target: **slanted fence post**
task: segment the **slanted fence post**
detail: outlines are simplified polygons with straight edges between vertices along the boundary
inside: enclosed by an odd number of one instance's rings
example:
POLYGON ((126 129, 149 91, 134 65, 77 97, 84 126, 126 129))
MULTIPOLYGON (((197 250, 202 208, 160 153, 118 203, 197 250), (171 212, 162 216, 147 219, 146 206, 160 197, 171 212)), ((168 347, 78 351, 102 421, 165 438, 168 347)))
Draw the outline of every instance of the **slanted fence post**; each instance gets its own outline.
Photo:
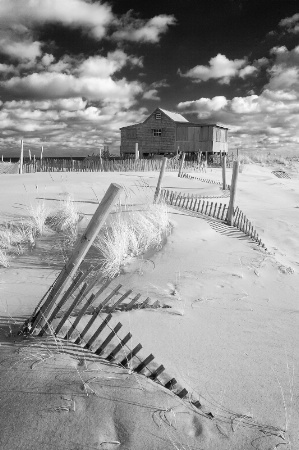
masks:
POLYGON ((55 302, 57 297, 57 293, 61 292, 71 278, 75 273, 80 265, 95 239, 106 220, 115 202, 119 196, 123 188, 115 183, 111 183, 106 193, 94 214, 84 233, 80 239, 63 269, 59 275, 53 288, 50 292, 43 305, 37 313, 32 326, 35 327, 38 323, 42 326, 45 324, 52 311, 55 306, 55 302))
POLYGON ((227 189, 226 188, 226 156, 224 153, 222 160, 222 176, 223 186, 223 190, 227 189))
POLYGON ((21 146, 20 155, 20 159, 19 174, 22 174, 23 172, 23 140, 21 140, 21 146))
POLYGON ((161 186, 163 178, 166 168, 167 163, 167 159, 165 156, 163 159, 161 168, 157 185, 154 198, 154 202, 157 202, 159 199, 161 188, 161 186))
POLYGON ((228 224, 232 226, 233 225, 234 211, 235 198, 236 196, 237 184, 239 169, 239 161, 234 161, 233 165, 233 169, 231 185, 230 190, 230 198, 228 210, 227 219, 228 224))
POLYGON ((185 156, 185 152, 184 154, 183 152, 181 161, 180 163, 178 176, 180 177, 182 175, 182 171, 184 166, 185 156))

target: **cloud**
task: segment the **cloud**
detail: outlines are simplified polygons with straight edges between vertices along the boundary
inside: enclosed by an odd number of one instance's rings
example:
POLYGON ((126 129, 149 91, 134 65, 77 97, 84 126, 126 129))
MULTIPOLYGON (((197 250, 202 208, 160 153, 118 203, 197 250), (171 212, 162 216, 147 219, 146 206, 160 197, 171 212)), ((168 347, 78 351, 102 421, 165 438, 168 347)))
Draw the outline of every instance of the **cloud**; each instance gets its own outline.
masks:
POLYGON ((135 81, 129 82, 124 78, 119 80, 114 80, 110 77, 102 77, 104 78, 83 75, 78 77, 71 74, 55 73, 44 72, 42 73, 35 73, 22 77, 12 77, 11 79, 1 82, 0 85, 7 91, 20 98, 48 99, 63 98, 68 98, 82 96, 90 100, 100 101, 106 104, 115 103, 128 107, 135 103, 135 96, 142 92, 142 88, 141 84, 135 81))
POLYGON ((30 60, 30 61, 34 60, 41 55, 41 42, 36 41, 34 42, 29 41, 25 42, 13 42, 6 38, 2 38, 0 41, 0 52, 10 56, 10 57, 15 58, 21 60, 30 60))
POLYGON ((20 24, 32 26, 38 26, 47 23, 56 23, 75 28, 80 28, 87 32, 96 39, 100 39, 104 37, 107 29, 114 17, 110 6, 106 3, 97 2, 93 3, 83 0, 1 0, 0 5, 0 22, 6 26, 9 24, 20 24))
POLYGON ((107 57, 100 56, 96 56, 90 57, 81 63, 77 70, 80 75, 91 77, 99 77, 101 78, 110 76, 116 72, 120 71, 124 67, 129 64, 137 66, 142 68, 142 59, 132 56, 127 55, 126 53, 121 50, 116 50, 116 51, 108 53, 107 57))
POLYGON ((198 100, 182 102, 178 103, 178 109, 188 113, 197 113, 198 118, 202 119, 209 118, 212 114, 210 113, 214 112, 219 111, 225 108, 229 101, 223 96, 216 96, 211 99, 207 98, 202 98, 198 100))
POLYGON ((162 34, 165 34, 168 30, 169 26, 175 25, 176 21, 175 17, 172 15, 168 15, 162 14, 154 17, 148 20, 138 19, 140 18, 134 18, 132 10, 131 10, 119 20, 117 26, 118 29, 112 35, 112 39, 117 40, 123 40, 142 43, 158 43, 162 34))
POLYGON ((299 72, 298 59, 299 47, 289 50, 285 47, 275 47, 270 53, 275 57, 267 70, 270 79, 259 95, 253 94, 242 96, 236 96, 230 99, 222 96, 210 98, 201 98, 197 100, 181 102, 176 106, 184 114, 196 115, 198 119, 216 123, 222 123, 230 129, 230 146, 238 145, 245 149, 252 149, 257 148, 272 151, 280 151, 289 150, 297 153, 299 138, 299 72))
POLYGON ((0 63, 0 74, 7 74, 11 73, 11 74, 16 72, 16 70, 15 66, 11 65, 4 64, 0 63))
POLYGON ((279 23, 279 26, 285 28, 289 33, 293 33, 295 34, 299 33, 299 13, 297 13, 293 15, 293 16, 282 19, 279 23))
POLYGON ((4 102, 0 111, 0 143, 1 153, 18 154, 19 141, 23 136, 25 147, 25 157, 27 157, 29 147, 32 154, 39 154, 40 146, 44 144, 44 155, 73 156, 97 152, 99 145, 107 140, 112 141, 112 150, 118 150, 120 145, 119 138, 119 128, 136 122, 145 120, 147 111, 142 107, 132 111, 121 110, 117 105, 110 105, 100 108, 87 102, 87 101, 77 97, 64 100, 31 101, 27 100, 4 102))
POLYGON ((211 79, 215 79, 221 84, 229 84, 232 78, 237 77, 245 78, 246 76, 251 75, 257 71, 257 68, 253 66, 247 65, 247 59, 245 58, 241 59, 229 60, 226 56, 219 53, 216 57, 211 58, 209 62, 209 66, 199 65, 196 66, 184 73, 183 74, 179 68, 178 73, 183 77, 190 78, 194 82, 198 83, 203 81, 207 81, 211 79))
POLYGON ((161 100, 158 94, 158 90, 156 89, 150 89, 143 94, 143 99, 150 100, 159 101, 161 100))

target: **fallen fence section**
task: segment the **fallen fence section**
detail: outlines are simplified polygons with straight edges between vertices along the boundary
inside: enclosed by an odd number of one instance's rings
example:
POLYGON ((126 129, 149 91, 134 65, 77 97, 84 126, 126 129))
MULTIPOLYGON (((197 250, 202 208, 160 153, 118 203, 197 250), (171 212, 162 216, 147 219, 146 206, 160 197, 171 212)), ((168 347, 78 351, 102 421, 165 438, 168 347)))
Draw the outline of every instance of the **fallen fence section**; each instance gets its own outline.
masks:
MULTIPOLYGON (((186 209, 192 212, 199 213, 226 222, 227 220, 228 206, 222 203, 212 202, 202 200, 202 198, 195 195, 189 195, 163 189, 161 192, 161 200, 170 205, 186 209)), ((233 226, 241 231, 248 236, 261 247, 267 250, 265 245, 260 238, 255 228, 242 211, 237 207, 234 212, 233 226)))
POLYGON ((111 325, 112 314, 117 311, 128 311, 134 309, 170 307, 166 305, 161 305, 159 301, 152 302, 148 296, 145 300, 140 300, 141 294, 134 295, 132 290, 122 291, 123 286, 119 285, 111 290, 110 281, 106 281, 100 286, 95 287, 94 278, 86 283, 86 275, 79 271, 74 278, 69 288, 60 294, 60 299, 54 311, 49 314, 45 310, 44 325, 40 326, 35 319, 39 310, 35 310, 33 316, 25 322, 19 334, 38 336, 51 336, 79 346, 95 355, 126 368, 133 372, 141 374, 158 383, 171 391, 177 396, 182 399, 186 398, 189 402, 208 418, 213 419, 213 415, 201 402, 198 397, 181 386, 176 379, 169 376, 165 371, 165 367, 153 362, 155 357, 151 354, 144 358, 140 357, 138 353, 142 350, 142 346, 139 342, 134 348, 128 344, 132 337, 131 332, 120 336, 119 331, 123 325, 119 322, 115 325, 111 325), (97 300, 97 307, 93 306, 97 300), (106 292, 109 287, 110 293, 106 292))
MULTIPOLYGON (((192 179, 211 184, 223 185, 221 184, 223 183, 216 180, 206 178, 198 177, 193 176, 187 173, 181 173, 181 175, 179 175, 179 177, 184 178, 192 179)), ((227 184, 226 187, 227 190, 230 190, 230 185, 227 184)), ((183 167, 186 168, 188 167, 183 167)))

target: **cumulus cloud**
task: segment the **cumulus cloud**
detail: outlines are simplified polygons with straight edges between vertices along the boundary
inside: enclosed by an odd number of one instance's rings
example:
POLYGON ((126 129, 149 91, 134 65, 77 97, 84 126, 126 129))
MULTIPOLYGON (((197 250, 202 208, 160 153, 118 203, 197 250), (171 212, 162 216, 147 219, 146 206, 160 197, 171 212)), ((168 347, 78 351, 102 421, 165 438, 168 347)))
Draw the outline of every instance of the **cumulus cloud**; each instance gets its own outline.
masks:
POLYGON ((117 50, 113 52, 108 52, 107 57, 99 56, 94 56, 90 57, 82 62, 76 71, 81 75, 92 77, 99 77, 101 78, 110 76, 116 72, 120 71, 124 67, 129 64, 135 66, 142 67, 142 58, 138 58, 133 56, 128 55, 121 50, 117 50))
POLYGON ((24 153, 27 158, 29 148, 32 154, 39 154, 40 145, 44 145, 44 155, 73 156, 97 152, 98 145, 109 140, 115 150, 119 149, 119 128, 145 119, 147 111, 142 107, 131 111, 123 110, 115 105, 108 105, 101 108, 89 103, 84 99, 76 97, 71 99, 39 101, 24 100, 4 102, 0 111, 0 144, 1 150, 5 155, 5 150, 9 149, 11 155, 18 155, 19 149, 19 136, 26 135, 24 139, 24 153))
POLYGON ((297 13, 293 15, 293 16, 282 19, 279 23, 279 26, 285 28, 289 33, 293 33, 295 34, 299 33, 299 13, 297 13))
POLYGON ((158 94, 158 90, 156 89, 150 89, 144 93, 143 96, 144 99, 149 100, 160 101, 160 98, 158 94))
POLYGON ((0 52, 10 56, 11 57, 20 60, 34 60, 41 55, 41 42, 36 41, 32 42, 31 40, 23 41, 11 41, 9 38, 5 37, 0 39, 0 52))
POLYGON ((110 6, 106 3, 97 2, 93 3, 83 0, 13 0, 1 0, 0 5, 0 23, 5 24, 20 24, 32 26, 39 25, 46 23, 57 23, 74 28, 82 28, 91 34, 94 38, 99 39, 105 36, 107 28, 113 19, 113 14, 110 6))
POLYGON ((195 66, 183 74, 179 68, 178 73, 183 77, 190 78, 194 82, 198 83, 203 81, 207 81, 211 79, 216 79, 219 83, 224 84, 230 83, 231 79, 235 77, 239 77, 244 78, 249 75, 251 75, 257 71, 257 68, 253 66, 247 65, 247 59, 245 58, 241 59, 229 60, 226 56, 219 53, 216 57, 211 58, 209 62, 209 66, 199 65, 195 66))
POLYGON ((173 15, 168 15, 162 14, 154 17, 148 20, 139 19, 133 16, 133 11, 131 10, 119 20, 117 28, 119 29, 112 34, 112 38, 116 40, 123 40, 135 42, 140 42, 155 43, 159 42, 161 35, 167 33, 169 26, 173 25, 177 22, 173 15))
POLYGON ((135 96, 142 92, 142 86, 137 81, 128 82, 126 79, 114 80, 110 77, 103 77, 81 76, 77 77, 71 74, 55 73, 44 72, 42 73, 35 73, 22 77, 14 77, 0 83, 3 88, 16 96, 23 98, 49 99, 62 98, 68 98, 82 96, 90 100, 96 100, 107 104, 112 103, 122 104, 125 107, 130 107, 135 101, 135 96))
POLYGON ((221 123, 227 126, 230 130, 230 143, 240 145, 244 148, 257 148, 282 151, 288 149, 296 152, 299 140, 299 87, 298 46, 291 50, 283 46, 273 48, 271 54, 275 57, 268 69, 269 80, 259 95, 253 94, 242 96, 236 96, 230 99, 222 96, 210 98, 202 98, 192 101, 180 102, 177 106, 181 113, 196 115, 198 119, 221 123))

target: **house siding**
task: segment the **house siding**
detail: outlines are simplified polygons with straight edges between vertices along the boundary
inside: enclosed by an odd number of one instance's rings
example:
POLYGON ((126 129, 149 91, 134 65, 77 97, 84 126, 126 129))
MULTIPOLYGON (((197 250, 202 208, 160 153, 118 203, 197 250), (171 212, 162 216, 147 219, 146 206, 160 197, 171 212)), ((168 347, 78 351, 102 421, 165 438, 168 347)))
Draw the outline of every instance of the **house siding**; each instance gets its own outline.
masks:
POLYGON ((138 143, 138 147, 140 154, 151 154, 176 153, 178 149, 181 152, 206 152, 210 153, 217 152, 227 152, 228 148, 227 139, 227 129, 213 124, 201 125, 188 122, 176 122, 168 116, 162 111, 157 109, 142 123, 121 128, 121 153, 134 153, 136 143, 138 143), (153 130, 161 130, 161 136, 154 136, 153 130), (160 113, 160 119, 156 119, 156 112, 160 113))

